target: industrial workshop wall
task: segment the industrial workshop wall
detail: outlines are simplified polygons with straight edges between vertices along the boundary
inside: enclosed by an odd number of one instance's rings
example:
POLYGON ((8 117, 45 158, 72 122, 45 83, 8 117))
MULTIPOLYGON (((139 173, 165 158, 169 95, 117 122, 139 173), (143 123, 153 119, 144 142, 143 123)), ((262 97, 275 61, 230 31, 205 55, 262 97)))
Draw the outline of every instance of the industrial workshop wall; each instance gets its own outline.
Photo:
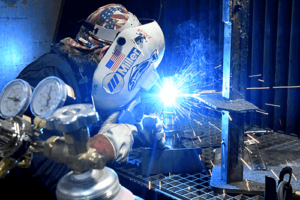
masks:
POLYGON ((247 3, 250 8, 249 18, 250 30, 250 36, 252 40, 249 46, 249 61, 247 66, 248 70, 247 77, 247 91, 246 93, 247 99, 256 105, 261 109, 251 117, 250 123, 277 130, 281 130, 287 133, 294 133, 300 136, 300 77, 300 7, 300 0, 254 0, 250 1, 241 1, 247 3))
POLYGON ((60 9, 62 4, 62 0, 0 0, 0 76, 0 92, 5 84, 14 79, 24 67, 45 53, 50 51, 50 45, 53 41, 59 17, 60 9))

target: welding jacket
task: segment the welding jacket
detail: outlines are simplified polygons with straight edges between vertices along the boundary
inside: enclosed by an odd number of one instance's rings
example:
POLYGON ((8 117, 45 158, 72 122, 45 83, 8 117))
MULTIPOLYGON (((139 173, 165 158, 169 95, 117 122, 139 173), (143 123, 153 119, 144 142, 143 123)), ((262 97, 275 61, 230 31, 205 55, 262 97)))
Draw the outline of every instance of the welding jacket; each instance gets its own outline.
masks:
MULTIPOLYGON (((74 63, 70 64, 69 58, 63 55, 61 49, 61 45, 53 45, 51 48, 51 52, 45 54, 29 65, 19 74, 17 78, 25 80, 34 88, 40 81, 49 76, 55 76, 63 80, 68 85, 72 87, 76 96, 76 100, 70 99, 66 101, 65 105, 79 103, 92 103, 91 99, 92 77, 95 69, 84 70, 78 66, 74 66, 74 63)), ((31 166, 29 169, 25 169, 15 168, 5 179, 0 181, 1 191, 9 191, 4 188, 24 189, 24 192, 11 193, 10 196, 20 194, 22 198, 25 193, 32 192, 32 185, 35 189, 31 195, 32 199, 48 199, 47 197, 54 197, 49 199, 54 199, 55 190, 58 182, 64 175, 70 171, 65 164, 55 162, 47 158, 41 153, 34 153, 31 166), (29 190, 25 187, 30 186, 29 190)), ((108 116, 108 113, 99 113, 102 120, 90 129, 90 141, 91 147, 96 148, 97 152, 110 159, 118 162, 127 161, 127 157, 133 143, 133 137, 131 133, 136 132, 136 127, 132 125, 122 124, 116 124, 115 121, 109 126, 107 124, 104 128, 100 128, 102 124, 108 116)), ((54 135, 61 136, 63 135, 59 132, 44 130, 42 135, 40 137, 41 140, 46 140, 54 135)), ((29 108, 25 113, 33 118, 29 108)))

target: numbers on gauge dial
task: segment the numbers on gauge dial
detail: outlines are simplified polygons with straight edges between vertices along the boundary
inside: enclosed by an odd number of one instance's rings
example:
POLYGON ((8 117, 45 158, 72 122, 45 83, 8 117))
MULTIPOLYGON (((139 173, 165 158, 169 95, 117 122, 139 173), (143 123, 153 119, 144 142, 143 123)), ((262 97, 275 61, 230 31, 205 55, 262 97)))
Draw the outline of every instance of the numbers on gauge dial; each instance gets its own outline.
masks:
POLYGON ((49 83, 43 87, 38 91, 37 92, 35 101, 33 105, 34 107, 35 112, 39 115, 45 115, 54 110, 58 104, 60 99, 59 98, 59 94, 58 87, 57 83, 51 83, 47 82, 49 83))
POLYGON ((22 108, 24 102, 22 100, 24 95, 23 88, 21 84, 14 84, 14 86, 11 86, 11 88, 7 90, 7 91, 3 96, 1 104, 1 109, 2 113, 8 116, 15 114, 22 108))

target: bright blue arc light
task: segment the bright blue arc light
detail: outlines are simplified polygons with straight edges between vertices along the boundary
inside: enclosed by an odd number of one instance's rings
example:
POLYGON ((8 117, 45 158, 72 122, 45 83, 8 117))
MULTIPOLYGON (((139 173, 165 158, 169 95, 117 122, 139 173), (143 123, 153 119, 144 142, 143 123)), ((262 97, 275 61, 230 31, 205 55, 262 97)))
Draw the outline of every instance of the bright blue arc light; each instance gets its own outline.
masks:
POLYGON ((163 102, 165 106, 170 107, 174 106, 176 102, 176 97, 178 96, 179 92, 173 81, 173 77, 164 77, 163 82, 162 88, 160 92, 160 98, 162 102, 163 102))

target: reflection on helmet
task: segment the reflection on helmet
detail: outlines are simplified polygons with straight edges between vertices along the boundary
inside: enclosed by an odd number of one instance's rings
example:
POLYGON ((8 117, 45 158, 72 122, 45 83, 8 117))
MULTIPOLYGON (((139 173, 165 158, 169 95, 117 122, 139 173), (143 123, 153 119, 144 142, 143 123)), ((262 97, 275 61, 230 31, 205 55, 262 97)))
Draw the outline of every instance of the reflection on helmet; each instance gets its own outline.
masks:
POLYGON ((139 64, 138 64, 133 67, 132 68, 131 73, 129 79, 128 90, 130 91, 134 89, 136 85, 136 84, 139 80, 144 72, 156 61, 158 57, 158 52, 156 48, 151 55, 152 56, 148 59, 144 61, 139 64))

